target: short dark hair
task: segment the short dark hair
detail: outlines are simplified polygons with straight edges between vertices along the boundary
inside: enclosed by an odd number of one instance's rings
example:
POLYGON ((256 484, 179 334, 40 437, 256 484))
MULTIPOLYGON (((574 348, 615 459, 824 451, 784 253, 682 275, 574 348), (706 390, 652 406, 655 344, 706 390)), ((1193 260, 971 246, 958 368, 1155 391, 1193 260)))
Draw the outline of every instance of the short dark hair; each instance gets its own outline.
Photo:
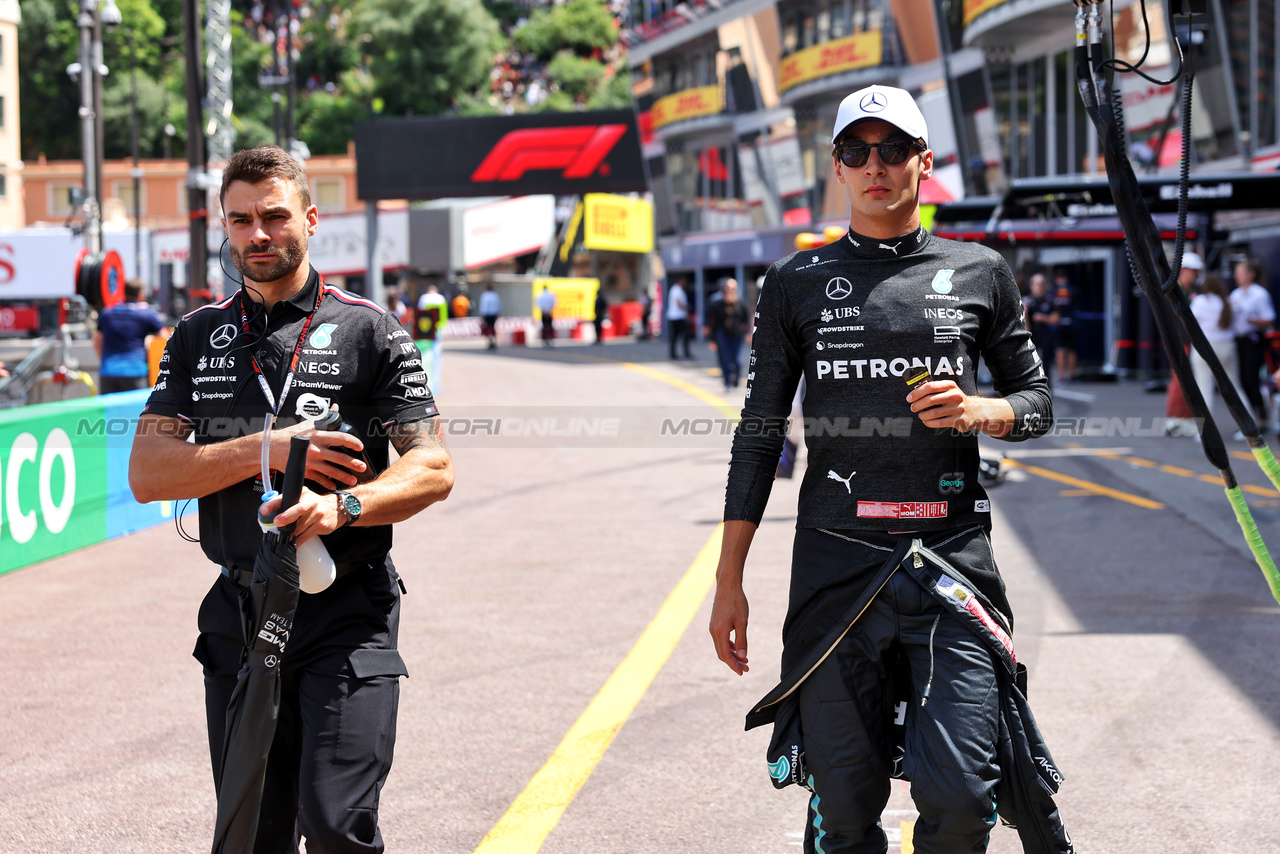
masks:
POLYGON ((127 280, 124 286, 124 297, 126 301, 136 302, 140 299, 145 290, 145 284, 139 279, 135 278, 127 280))
POLYGON ((223 171, 219 198, 220 204, 224 204, 229 184, 238 180, 253 184, 275 177, 290 181, 299 193, 304 211, 310 208, 312 203, 307 176, 300 162, 282 148, 272 145, 262 145, 255 148, 238 151, 231 157, 223 171))
POLYGON ((1264 272, 1262 264, 1257 258, 1247 256, 1236 263, 1245 266, 1251 273, 1255 283, 1265 286, 1263 280, 1264 272))

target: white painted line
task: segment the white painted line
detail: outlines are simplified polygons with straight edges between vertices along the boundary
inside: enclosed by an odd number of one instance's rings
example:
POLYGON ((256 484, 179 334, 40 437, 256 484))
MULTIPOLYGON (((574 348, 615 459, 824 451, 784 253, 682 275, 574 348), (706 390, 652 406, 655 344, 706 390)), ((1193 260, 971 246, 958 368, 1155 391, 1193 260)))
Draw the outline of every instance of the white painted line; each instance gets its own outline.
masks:
POLYGON ((1053 397, 1082 402, 1091 403, 1096 400, 1096 396, 1090 393, 1074 391, 1067 389, 1053 389, 1051 393, 1053 397))
POLYGON ((1132 453, 1133 448, 1123 447, 1114 448, 1067 448, 1057 449, 1053 448, 1018 450, 1006 451, 1004 456, 1011 459, 1049 458, 1080 456, 1096 456, 1123 455, 1132 453))

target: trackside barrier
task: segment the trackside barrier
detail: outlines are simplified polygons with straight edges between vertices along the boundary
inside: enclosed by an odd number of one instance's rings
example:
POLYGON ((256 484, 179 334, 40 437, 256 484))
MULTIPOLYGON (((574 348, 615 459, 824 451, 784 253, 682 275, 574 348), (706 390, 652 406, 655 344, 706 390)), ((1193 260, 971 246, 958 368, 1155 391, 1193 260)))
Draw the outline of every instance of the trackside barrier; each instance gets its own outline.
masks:
MULTIPOLYGON (((143 505, 134 500, 128 484, 128 467, 136 420, 151 391, 147 389, 98 397, 41 404, 0 411, 0 574, 171 520, 176 509, 175 502, 165 501, 143 505)), ((195 511, 195 502, 189 503, 188 512, 195 511)))

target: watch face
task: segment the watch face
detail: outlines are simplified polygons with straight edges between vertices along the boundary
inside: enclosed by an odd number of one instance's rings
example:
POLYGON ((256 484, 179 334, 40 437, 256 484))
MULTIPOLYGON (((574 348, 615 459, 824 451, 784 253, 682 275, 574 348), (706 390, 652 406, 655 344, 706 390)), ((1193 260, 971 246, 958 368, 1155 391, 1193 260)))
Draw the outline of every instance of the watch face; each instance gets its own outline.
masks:
POLYGON ((356 496, 349 494, 344 494, 342 497, 344 509, 348 516, 353 519, 358 518, 361 512, 361 504, 356 496))

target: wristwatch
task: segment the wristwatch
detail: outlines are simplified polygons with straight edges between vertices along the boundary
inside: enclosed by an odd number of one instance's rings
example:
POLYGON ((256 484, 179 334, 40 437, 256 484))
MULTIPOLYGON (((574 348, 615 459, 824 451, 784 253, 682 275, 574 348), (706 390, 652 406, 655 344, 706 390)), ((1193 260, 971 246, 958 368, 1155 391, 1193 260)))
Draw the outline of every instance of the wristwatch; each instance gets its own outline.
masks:
POLYGON ((360 518, 362 511, 362 506, 358 498, 350 492, 342 491, 335 491, 334 494, 337 500, 338 509, 346 515, 346 521, 340 527, 353 524, 360 518))

